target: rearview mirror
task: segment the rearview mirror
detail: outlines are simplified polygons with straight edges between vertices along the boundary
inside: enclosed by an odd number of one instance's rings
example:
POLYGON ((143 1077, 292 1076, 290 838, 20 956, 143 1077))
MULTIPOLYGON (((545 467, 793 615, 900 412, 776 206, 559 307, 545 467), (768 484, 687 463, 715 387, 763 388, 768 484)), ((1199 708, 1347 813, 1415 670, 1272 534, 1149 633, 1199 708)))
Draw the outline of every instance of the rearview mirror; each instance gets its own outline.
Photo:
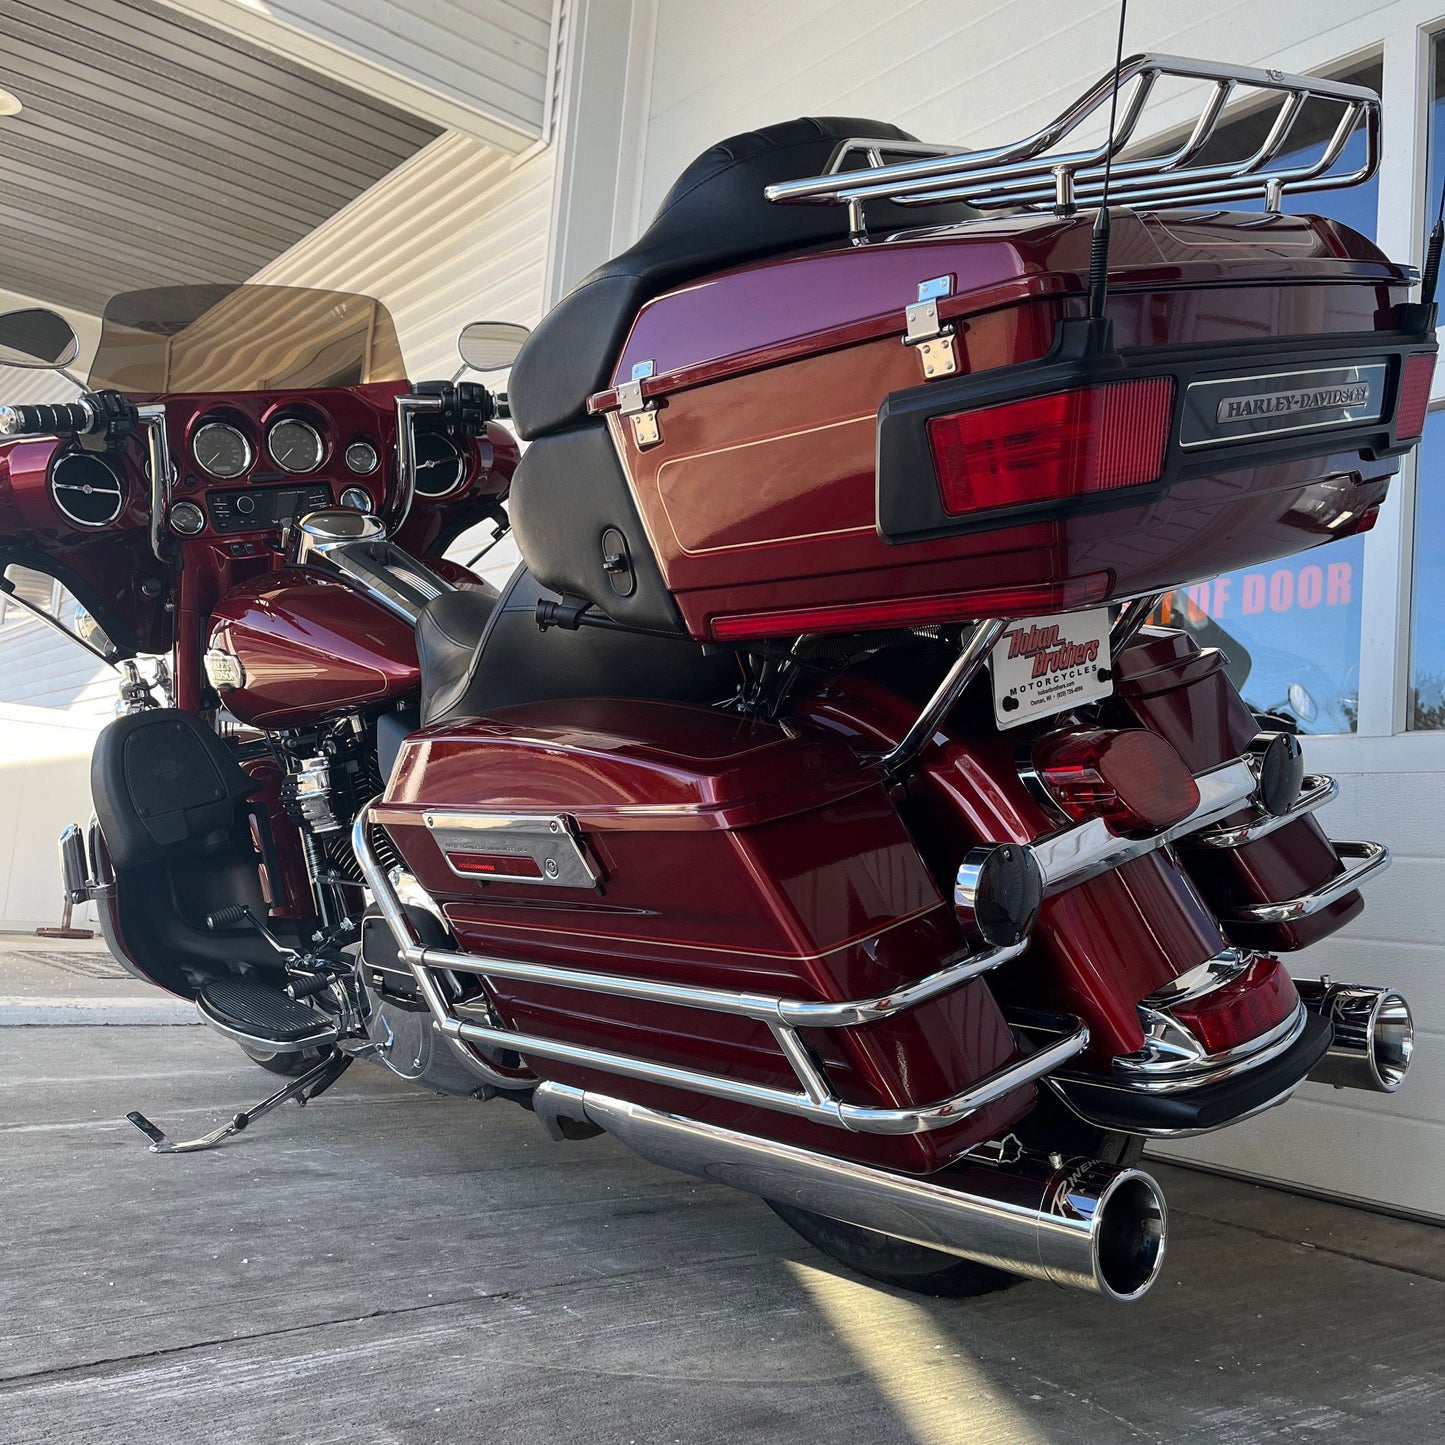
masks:
POLYGON ((79 349, 78 339, 69 322, 55 311, 43 308, 33 308, 0 314, 0 364, 16 367, 54 369, 67 366, 77 359, 79 349))
POLYGON ((510 367, 530 333, 527 327, 517 324, 501 322, 475 322, 466 326, 459 335, 458 350, 461 358, 468 367, 479 372, 499 371, 510 367))

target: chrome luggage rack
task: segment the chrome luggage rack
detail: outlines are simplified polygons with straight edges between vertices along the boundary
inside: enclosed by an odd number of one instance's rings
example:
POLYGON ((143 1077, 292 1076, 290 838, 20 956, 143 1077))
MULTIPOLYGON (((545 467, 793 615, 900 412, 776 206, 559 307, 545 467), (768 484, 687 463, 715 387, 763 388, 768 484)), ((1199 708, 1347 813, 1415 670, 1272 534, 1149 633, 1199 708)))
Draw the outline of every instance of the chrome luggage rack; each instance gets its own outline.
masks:
POLYGON ((1204 204, 1263 195, 1267 212, 1279 212, 1285 194, 1347 188, 1367 181, 1378 168, 1380 157, 1380 99, 1370 89, 1337 81, 1157 54, 1142 54, 1125 59, 1118 69, 1119 107, 1113 134, 1092 146, 1066 151, 1057 148, 1088 119, 1109 106, 1117 81, 1112 69, 1044 128, 1018 141, 977 151, 935 144, 857 137, 839 142, 823 175, 773 184, 764 193, 772 203, 845 205, 853 239, 867 239, 865 208, 874 199, 911 207, 961 199, 981 211, 1052 206, 1064 213, 1100 201, 1109 167, 1109 200, 1129 205, 1204 204), (1123 157, 1163 76, 1198 82, 1206 88, 1203 104, 1183 140, 1163 155, 1123 157), (1252 114, 1258 105, 1275 109, 1263 143, 1247 158, 1204 164, 1202 158, 1224 115, 1252 114), (1295 164, 1279 164, 1302 112, 1312 105, 1340 110, 1334 129, 1318 155, 1295 164), (1338 168, 1349 139, 1362 122, 1366 139, 1366 161, 1353 172, 1338 168))

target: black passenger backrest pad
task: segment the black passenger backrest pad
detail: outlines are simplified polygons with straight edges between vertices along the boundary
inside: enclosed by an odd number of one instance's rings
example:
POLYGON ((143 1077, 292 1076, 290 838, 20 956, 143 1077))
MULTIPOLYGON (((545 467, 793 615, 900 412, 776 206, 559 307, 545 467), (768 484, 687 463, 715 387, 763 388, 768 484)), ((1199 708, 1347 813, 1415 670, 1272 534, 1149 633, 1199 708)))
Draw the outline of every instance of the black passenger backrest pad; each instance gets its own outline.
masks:
POLYGON ((616 621, 652 631, 683 632, 682 621, 660 572, 606 424, 597 418, 580 426, 538 439, 525 450, 513 480, 509 508, 514 535, 528 567, 543 585, 563 595, 585 598, 616 621), (604 565, 604 558, 617 544, 604 545, 604 535, 613 531, 623 539, 632 575, 632 591, 621 596, 604 565))
POLYGON ((157 709, 116 719, 99 734, 92 760, 91 782, 94 805, 112 861, 119 868, 151 863, 176 854, 224 851, 240 817, 243 803, 259 786, 241 770, 224 743, 199 718, 179 710, 157 709))

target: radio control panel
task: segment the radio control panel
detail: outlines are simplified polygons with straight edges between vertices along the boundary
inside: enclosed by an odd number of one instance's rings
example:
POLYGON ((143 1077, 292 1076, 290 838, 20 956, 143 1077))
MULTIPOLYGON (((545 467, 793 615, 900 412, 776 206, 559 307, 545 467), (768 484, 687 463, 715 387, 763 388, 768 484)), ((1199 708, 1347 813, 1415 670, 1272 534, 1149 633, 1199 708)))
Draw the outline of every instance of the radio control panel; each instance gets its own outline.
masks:
POLYGON ((334 505, 330 487, 324 483, 304 486, 257 489, 241 489, 209 492, 206 498, 212 529, 221 533, 270 529, 287 525, 299 515, 334 505))

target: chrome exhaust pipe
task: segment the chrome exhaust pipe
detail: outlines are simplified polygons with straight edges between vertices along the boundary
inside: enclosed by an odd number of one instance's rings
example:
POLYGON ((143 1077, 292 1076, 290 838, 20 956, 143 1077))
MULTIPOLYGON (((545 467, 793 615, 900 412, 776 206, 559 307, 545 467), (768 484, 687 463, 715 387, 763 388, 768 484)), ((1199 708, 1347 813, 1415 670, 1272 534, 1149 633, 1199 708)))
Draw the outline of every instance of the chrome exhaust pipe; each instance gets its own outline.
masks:
POLYGON ((1168 1213, 1157 1181, 1142 1171, 1079 1158, 1060 1165, 1031 1155, 1006 1165, 973 1164, 949 1169, 946 1183, 907 1177, 547 1081, 534 1094, 534 1109, 554 1138, 568 1137, 570 1124, 591 1124, 603 1129, 649 1162, 1010 1272, 1126 1302, 1143 1297, 1158 1276, 1165 1253, 1168 1213))
POLYGON ((1308 1010, 1329 1021, 1334 1035, 1329 1050, 1307 1077, 1340 1088, 1353 1088, 1389 1093, 1397 1091, 1403 1082, 1413 1053, 1413 1021, 1410 1007, 1402 995, 1390 988, 1332 982, 1328 977, 1316 981, 1296 980, 1296 987, 1308 1010))

